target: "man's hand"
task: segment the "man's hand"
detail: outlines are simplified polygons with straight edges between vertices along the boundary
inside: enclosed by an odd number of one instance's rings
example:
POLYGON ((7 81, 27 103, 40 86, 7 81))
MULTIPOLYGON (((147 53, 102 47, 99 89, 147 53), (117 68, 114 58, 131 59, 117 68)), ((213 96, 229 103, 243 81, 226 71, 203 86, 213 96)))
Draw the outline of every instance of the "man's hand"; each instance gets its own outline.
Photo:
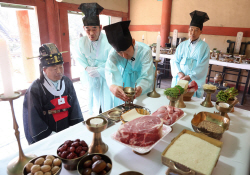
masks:
POLYGON ((115 96, 120 99, 124 101, 128 101, 129 100, 129 96, 128 98, 127 96, 124 92, 122 87, 120 86, 115 85, 111 85, 110 88, 110 90, 114 95, 115 96))
POLYGON ((190 81, 192 79, 188 76, 190 75, 187 75, 182 78, 180 79, 190 81))
POLYGON ((137 85, 135 93, 135 98, 136 98, 141 95, 142 91, 142 89, 139 85, 138 87, 137 85))
POLYGON ((179 79, 183 79, 181 78, 185 77, 185 74, 181 72, 178 73, 179 79))
POLYGON ((88 66, 85 70, 88 72, 89 76, 93 78, 94 77, 100 77, 100 75, 98 71, 97 72, 98 67, 90 67, 88 66))

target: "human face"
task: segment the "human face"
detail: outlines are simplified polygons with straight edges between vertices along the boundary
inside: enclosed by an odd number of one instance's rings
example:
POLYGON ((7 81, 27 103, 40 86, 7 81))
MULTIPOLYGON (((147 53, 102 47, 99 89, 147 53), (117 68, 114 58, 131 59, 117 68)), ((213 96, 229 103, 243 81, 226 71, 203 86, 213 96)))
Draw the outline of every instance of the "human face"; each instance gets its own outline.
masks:
POLYGON ((95 41, 98 40, 102 27, 103 26, 85 26, 83 27, 88 37, 91 41, 95 41))
POLYGON ((60 65, 55 65, 48 67, 43 68, 43 70, 49 79, 53 81, 56 81, 61 79, 64 73, 64 69, 63 64, 58 64, 60 65))
POLYGON ((189 37, 191 41, 194 41, 198 39, 202 32, 202 29, 201 31, 199 27, 191 26, 189 28, 189 37))
POLYGON ((117 52, 120 56, 126 59, 128 59, 128 60, 132 58, 134 54, 134 49, 135 41, 133 38, 132 43, 132 45, 126 50, 125 51, 121 51, 117 52))

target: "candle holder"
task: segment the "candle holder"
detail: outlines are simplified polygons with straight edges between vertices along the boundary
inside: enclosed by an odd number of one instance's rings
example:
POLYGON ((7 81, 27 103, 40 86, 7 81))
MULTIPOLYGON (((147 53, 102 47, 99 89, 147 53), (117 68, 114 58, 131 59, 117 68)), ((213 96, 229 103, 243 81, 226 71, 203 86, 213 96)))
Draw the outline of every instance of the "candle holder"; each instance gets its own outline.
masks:
POLYGON ((175 107, 180 108, 185 108, 186 106, 183 99, 184 94, 188 93, 187 92, 187 88, 182 95, 181 93, 179 100, 175 103, 175 107))
POLYGON ((15 131, 15 135, 17 140, 19 151, 19 157, 17 157, 11 160, 7 166, 7 173, 10 175, 22 175, 22 171, 24 166, 32 159, 38 156, 34 155, 25 156, 22 149, 20 139, 20 133, 18 129, 19 128, 17 123, 14 111, 13 101, 21 96, 21 92, 14 92, 13 96, 11 97, 7 97, 3 95, 5 94, 0 94, 0 100, 3 101, 9 101, 11 108, 13 120, 13 127, 15 131))
POLYGON ((148 93, 147 96, 152 98, 156 98, 160 97, 160 94, 155 91, 155 87, 157 74, 157 69, 158 63, 162 60, 154 60, 156 69, 155 74, 154 82, 154 86, 153 91, 148 93))
POLYGON ((98 153, 105 154, 108 150, 108 146, 102 140, 101 136, 101 132, 105 130, 107 128, 108 124, 108 120, 102 117, 91 117, 93 118, 89 118, 86 122, 86 126, 88 130, 94 133, 93 135, 93 139, 91 144, 90 144, 88 152, 91 154, 94 153, 98 153), (103 121, 101 125, 95 126, 91 125, 90 120, 95 119, 102 119, 103 121))
POLYGON ((215 90, 205 89, 204 90, 206 93, 206 97, 204 101, 199 105, 201 105, 205 107, 213 107, 214 106, 211 101, 211 94, 216 92, 216 88, 215 90))

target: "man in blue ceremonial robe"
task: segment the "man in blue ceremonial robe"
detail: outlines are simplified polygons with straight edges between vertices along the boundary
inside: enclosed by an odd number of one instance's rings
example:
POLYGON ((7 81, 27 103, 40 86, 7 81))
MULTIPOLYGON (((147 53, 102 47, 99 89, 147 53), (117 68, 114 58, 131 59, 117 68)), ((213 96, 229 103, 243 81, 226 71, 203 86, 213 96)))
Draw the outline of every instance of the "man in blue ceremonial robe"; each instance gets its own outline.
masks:
POLYGON ((39 50, 40 52, 40 79, 35 80, 26 92, 24 99, 23 108, 23 121, 25 133, 26 138, 29 144, 31 144, 47 137, 53 133, 58 132, 78 123, 83 121, 83 117, 75 91, 73 84, 68 77, 64 76, 63 59, 61 54, 53 43, 48 43, 42 45, 39 50))
POLYGON ((107 83, 111 91, 115 96, 114 100, 115 106, 119 105, 128 100, 128 98, 123 90, 123 82, 125 87, 135 87, 136 82, 136 91, 135 98, 152 90, 154 77, 155 68, 154 68, 151 50, 146 44, 140 42, 136 42, 132 38, 130 33, 129 28, 130 21, 123 21, 113 24, 104 27, 109 43, 112 45, 113 49, 110 51, 108 59, 106 63, 105 72, 107 83))
POLYGON ((99 4, 95 3, 83 3, 78 7, 84 14, 83 20, 84 28, 86 35, 82 37, 77 41, 76 45, 75 54, 76 58, 80 64, 83 68, 80 78, 83 86, 87 87, 89 97, 88 101, 89 113, 91 115, 100 113, 108 110, 114 107, 111 95, 112 95, 107 85, 105 78, 105 65, 110 49, 112 48, 108 42, 106 35, 101 32, 102 28, 102 25, 100 25, 99 15, 103 8, 99 4))
POLYGON ((198 89, 194 95, 194 97, 203 98, 203 84, 205 83, 208 70, 209 63, 210 51, 208 44, 200 39, 200 36, 202 32, 203 23, 209 20, 207 13, 194 10, 190 15, 192 19, 190 24, 189 31, 189 40, 182 42, 177 48, 175 54, 175 59, 171 59, 171 70, 173 78, 171 87, 174 87, 180 79, 190 81, 195 80, 198 85, 198 89))

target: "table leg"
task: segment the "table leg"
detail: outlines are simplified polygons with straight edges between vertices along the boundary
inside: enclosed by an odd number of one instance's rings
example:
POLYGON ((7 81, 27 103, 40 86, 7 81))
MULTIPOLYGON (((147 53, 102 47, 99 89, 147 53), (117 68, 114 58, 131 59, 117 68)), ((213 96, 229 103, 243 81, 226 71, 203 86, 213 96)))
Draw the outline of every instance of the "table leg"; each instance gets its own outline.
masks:
POLYGON ((210 77, 211 72, 212 64, 209 65, 209 70, 208 74, 207 78, 208 76, 208 82, 206 83, 209 83, 210 77))
POLYGON ((241 105, 243 105, 245 96, 247 89, 249 81, 250 75, 250 70, 248 70, 248 73, 245 86, 244 91, 242 96, 241 105))
POLYGON ((239 69, 239 71, 236 84, 235 87, 237 90, 238 88, 238 86, 241 74, 241 69, 239 69))
POLYGON ((226 68, 227 67, 223 66, 222 77, 223 77, 221 83, 222 86, 224 81, 224 80, 226 73, 225 75, 226 68))

